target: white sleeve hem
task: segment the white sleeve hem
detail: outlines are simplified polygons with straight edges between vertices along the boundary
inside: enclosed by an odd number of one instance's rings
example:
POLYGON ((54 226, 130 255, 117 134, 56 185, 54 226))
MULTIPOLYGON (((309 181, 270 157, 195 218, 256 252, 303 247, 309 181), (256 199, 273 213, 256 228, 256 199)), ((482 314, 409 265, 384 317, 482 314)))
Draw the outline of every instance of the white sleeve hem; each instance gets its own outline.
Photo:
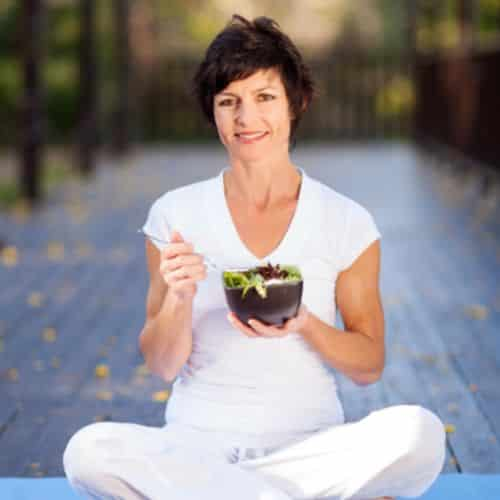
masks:
MULTIPOLYGON (((150 208, 146 221, 142 227, 143 232, 168 242, 170 239, 170 231, 164 212, 160 210, 159 199, 154 202, 150 208)), ((148 238, 160 252, 166 247, 167 243, 163 243, 152 238, 148 238)))
POLYGON ((348 214, 345 232, 345 238, 342 253, 341 263, 339 267, 340 272, 344 271, 351 267, 363 252, 376 240, 381 238, 381 234, 377 227, 373 217, 368 210, 358 203, 354 202, 351 206, 348 214))

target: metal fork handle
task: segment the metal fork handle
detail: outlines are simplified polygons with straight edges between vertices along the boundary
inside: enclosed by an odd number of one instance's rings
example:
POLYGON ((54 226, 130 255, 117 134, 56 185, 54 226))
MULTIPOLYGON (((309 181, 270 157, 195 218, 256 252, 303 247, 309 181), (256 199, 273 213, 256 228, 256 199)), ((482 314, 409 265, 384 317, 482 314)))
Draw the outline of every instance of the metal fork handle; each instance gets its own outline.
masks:
MULTIPOLYGON (((147 237, 160 243, 166 244, 170 244, 171 242, 155 236, 150 234, 146 232, 141 229, 138 229, 137 233, 141 233, 147 237)), ((219 266, 218 266, 210 260, 207 256, 203 255, 202 255, 206 263, 207 267, 208 267, 213 270, 220 270, 219 266)))

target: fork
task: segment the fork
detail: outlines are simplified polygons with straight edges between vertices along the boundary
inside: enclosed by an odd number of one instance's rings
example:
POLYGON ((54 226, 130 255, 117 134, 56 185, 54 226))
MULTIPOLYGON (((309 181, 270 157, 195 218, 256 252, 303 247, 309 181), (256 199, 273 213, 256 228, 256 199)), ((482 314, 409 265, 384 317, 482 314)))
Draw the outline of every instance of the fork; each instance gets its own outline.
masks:
MULTIPOLYGON (((165 244, 170 244, 170 242, 161 238, 152 235, 148 233, 141 229, 138 229, 137 233, 141 233, 147 237, 160 243, 165 244)), ((208 267, 212 270, 217 271, 221 271, 222 269, 210 259, 207 256, 203 255, 203 257, 208 267)))

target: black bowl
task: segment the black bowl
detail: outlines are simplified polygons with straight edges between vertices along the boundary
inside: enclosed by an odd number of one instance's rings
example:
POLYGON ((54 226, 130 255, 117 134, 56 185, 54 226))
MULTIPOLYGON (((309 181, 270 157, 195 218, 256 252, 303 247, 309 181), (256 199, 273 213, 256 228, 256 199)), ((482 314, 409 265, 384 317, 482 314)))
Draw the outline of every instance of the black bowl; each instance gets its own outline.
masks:
MULTIPOLYGON (((303 280, 287 281, 266 285, 267 291, 267 295, 265 298, 261 297, 255 288, 250 288, 244 297, 242 296, 243 288, 228 288, 222 279, 226 299, 229 309, 234 312, 240 321, 250 326, 247 321, 251 318, 256 319, 267 325, 281 326, 289 319, 297 315, 299 309, 301 304, 303 289, 303 280)), ((250 269, 238 269, 244 271, 250 269)))

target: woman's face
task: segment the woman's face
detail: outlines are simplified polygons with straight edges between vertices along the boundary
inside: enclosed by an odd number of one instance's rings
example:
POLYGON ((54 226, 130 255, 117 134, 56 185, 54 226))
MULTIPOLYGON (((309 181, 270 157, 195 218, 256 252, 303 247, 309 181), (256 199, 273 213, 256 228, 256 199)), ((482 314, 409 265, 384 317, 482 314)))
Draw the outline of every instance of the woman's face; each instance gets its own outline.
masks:
POLYGON ((246 79, 231 82, 226 88, 214 97, 214 117, 220 139, 232 157, 244 160, 260 159, 265 156, 274 156, 280 152, 288 153, 291 118, 289 110, 289 102, 279 72, 274 69, 260 70, 246 79))

